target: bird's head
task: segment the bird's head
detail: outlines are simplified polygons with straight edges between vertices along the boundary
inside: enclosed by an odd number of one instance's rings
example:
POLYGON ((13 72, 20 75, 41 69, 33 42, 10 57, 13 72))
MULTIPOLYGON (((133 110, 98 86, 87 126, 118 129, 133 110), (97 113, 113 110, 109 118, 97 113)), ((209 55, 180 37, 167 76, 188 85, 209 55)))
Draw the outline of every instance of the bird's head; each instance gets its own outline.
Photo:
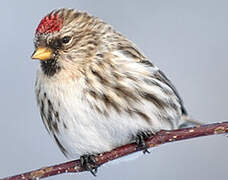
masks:
POLYGON ((32 59, 37 59, 41 61, 41 68, 44 73, 49 76, 52 76, 59 72, 63 69, 80 67, 84 64, 88 63, 97 52, 101 35, 107 28, 105 28, 106 24, 98 19, 85 13, 72 9, 59 9, 53 11, 43 18, 37 28, 35 34, 35 38, 34 42, 35 46, 35 50, 32 56, 32 59))

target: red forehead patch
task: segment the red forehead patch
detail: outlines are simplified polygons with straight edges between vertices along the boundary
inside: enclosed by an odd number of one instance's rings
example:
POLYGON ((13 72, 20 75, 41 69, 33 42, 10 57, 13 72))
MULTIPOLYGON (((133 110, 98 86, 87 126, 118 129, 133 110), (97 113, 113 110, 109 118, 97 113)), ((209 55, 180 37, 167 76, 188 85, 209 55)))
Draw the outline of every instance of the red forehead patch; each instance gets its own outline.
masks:
POLYGON ((52 12, 52 13, 44 17, 41 21, 36 30, 36 33, 44 33, 46 34, 60 31, 60 30, 62 26, 63 21, 62 18, 59 17, 58 13, 54 12, 52 12))

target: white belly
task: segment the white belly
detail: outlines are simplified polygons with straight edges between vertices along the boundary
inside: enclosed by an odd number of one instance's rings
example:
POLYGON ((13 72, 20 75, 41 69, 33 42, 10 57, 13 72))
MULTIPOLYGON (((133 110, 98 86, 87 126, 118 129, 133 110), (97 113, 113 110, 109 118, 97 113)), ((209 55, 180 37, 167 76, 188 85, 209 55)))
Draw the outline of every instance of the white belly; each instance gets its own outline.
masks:
MULTIPOLYGON (((98 112, 85 98, 82 87, 78 84, 72 83, 61 84, 52 82, 47 83, 48 80, 44 78, 38 78, 35 89, 37 97, 38 104, 40 108, 43 120, 47 129, 65 155, 73 157, 77 155, 100 153, 107 151, 130 142, 133 136, 137 134, 140 131, 150 130, 156 132, 162 129, 172 129, 177 127, 171 127, 168 122, 157 119, 153 112, 153 107, 150 103, 146 102, 137 106, 143 111, 150 112, 150 118, 153 119, 153 123, 148 123, 139 116, 130 116, 126 113, 119 113, 114 110, 109 111, 108 114, 98 112), (75 91, 75 86, 77 87, 77 91, 75 91)), ((102 109, 103 105, 98 103, 97 106, 102 109)))

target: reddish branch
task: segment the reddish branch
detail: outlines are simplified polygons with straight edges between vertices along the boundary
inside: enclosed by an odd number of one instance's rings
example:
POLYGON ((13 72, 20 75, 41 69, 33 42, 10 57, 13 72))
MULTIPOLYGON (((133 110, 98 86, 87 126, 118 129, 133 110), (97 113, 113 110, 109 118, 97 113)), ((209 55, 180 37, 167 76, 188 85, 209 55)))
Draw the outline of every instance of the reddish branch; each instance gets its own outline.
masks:
MULTIPOLYGON (((228 122, 224 122, 222 123, 218 123, 201 126, 190 128, 176 130, 168 131, 163 130, 159 132, 155 135, 150 138, 146 141, 148 147, 154 147, 164 143, 177 141, 197 137, 210 135, 228 133, 228 122)), ((80 160, 76 160, 64 163, 57 165, 46 167, 36 170, 32 171, 22 174, 14 176, 1 179, 2 180, 27 180, 38 179, 56 175, 64 173, 76 173, 86 171, 80 164, 80 160)), ((137 148, 136 143, 131 143, 133 144, 128 144, 117 148, 112 150, 112 151, 97 155, 95 159, 98 165, 101 165, 110 161, 141 150, 137 148)))

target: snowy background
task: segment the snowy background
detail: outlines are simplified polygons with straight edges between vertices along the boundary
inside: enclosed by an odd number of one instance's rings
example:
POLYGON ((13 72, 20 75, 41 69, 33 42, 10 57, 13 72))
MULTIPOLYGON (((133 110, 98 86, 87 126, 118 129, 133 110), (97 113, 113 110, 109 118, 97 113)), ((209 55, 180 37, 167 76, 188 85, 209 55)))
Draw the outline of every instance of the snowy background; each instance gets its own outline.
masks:
MULTIPOLYGON (((49 136, 43 125, 37 108, 33 89, 36 69, 39 65, 38 61, 33 61, 29 58, 33 51, 33 37, 35 29, 42 17, 55 8, 66 7, 76 8, 90 13, 101 18, 114 26, 116 30, 122 33, 138 45, 150 59, 166 73, 176 86, 180 93, 190 114, 195 118, 209 123, 228 120, 228 82, 227 78, 228 74, 228 0, 193 0, 189 1, 179 0, 144 0, 139 1, 135 0, 98 0, 57 0, 53 1, 41 0, 37 1, 13 0, 1 1, 0 11, 1 23, 0 33, 1 37, 0 44, 1 59, 0 70, 0 111, 1 115, 0 126, 0 178, 49 165, 67 161, 49 136)), ((224 179, 228 177, 227 164, 228 138, 224 135, 219 135, 166 144, 152 149, 151 154, 143 156, 133 161, 121 163, 117 165, 100 167, 97 178, 93 178, 90 173, 68 174, 48 178, 52 180, 73 180, 77 179, 84 180, 88 179, 107 180, 136 180, 140 179, 173 180, 224 179)))

